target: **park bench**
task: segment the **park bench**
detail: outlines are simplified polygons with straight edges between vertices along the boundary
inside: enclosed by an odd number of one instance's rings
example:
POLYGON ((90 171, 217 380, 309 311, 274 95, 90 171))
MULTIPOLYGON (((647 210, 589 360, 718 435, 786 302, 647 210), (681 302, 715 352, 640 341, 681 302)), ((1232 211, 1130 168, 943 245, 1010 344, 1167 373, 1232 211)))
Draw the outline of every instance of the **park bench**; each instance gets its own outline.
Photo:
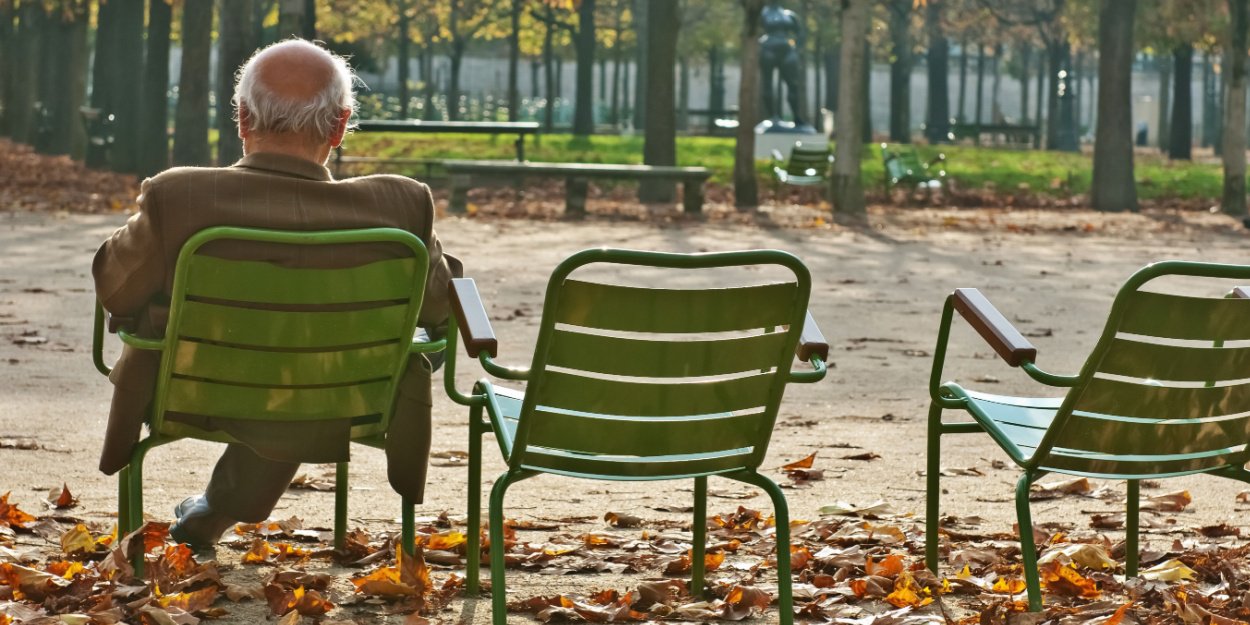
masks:
POLYGON ((988 145, 1010 145, 1039 147, 1040 143, 1040 128, 1036 125, 1012 124, 1003 123, 991 124, 951 123, 951 138, 956 141, 970 139, 978 146, 983 144, 982 137, 989 137, 988 145))
POLYGON ((914 148, 906 149, 893 148, 882 142, 881 147, 884 169, 885 188, 887 192, 898 185, 909 185, 915 188, 922 188, 927 191, 942 187, 946 177, 945 164, 945 154, 940 154, 928 162, 922 161, 914 148))
MULTIPOLYGON (((355 132, 392 132, 438 134, 487 134, 492 135, 515 134, 514 148, 517 161, 525 161, 524 141, 525 136, 539 133, 539 124, 535 122, 459 122, 408 120, 362 120, 355 126, 355 132)), ((374 163, 404 165, 419 165, 424 167, 427 178, 431 177, 434 168, 442 164, 442 159, 430 158, 395 158, 356 156, 344 156, 342 145, 335 150, 335 175, 339 176, 344 164, 374 163)))
POLYGON ((476 182, 485 179, 540 177, 564 178, 566 182, 566 213, 572 216, 584 215, 589 179, 645 180, 668 180, 683 183, 683 206, 686 213, 701 213, 704 198, 703 187, 713 172, 703 167, 654 166, 646 165, 554 163, 471 160, 449 160, 442 163, 451 179, 452 190, 449 211, 463 214, 467 209, 467 192, 476 182))
POLYGON ((799 140, 794 146, 788 160, 777 150, 772 150, 774 177, 778 183, 794 186, 811 186, 826 185, 834 159, 828 144, 806 145, 799 140))

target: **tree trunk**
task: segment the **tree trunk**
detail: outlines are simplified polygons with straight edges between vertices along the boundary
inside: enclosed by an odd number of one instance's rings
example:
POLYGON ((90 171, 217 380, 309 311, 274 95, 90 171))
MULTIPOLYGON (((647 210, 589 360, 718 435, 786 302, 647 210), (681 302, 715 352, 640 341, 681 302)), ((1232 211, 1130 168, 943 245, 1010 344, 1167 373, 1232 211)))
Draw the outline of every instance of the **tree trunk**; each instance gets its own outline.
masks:
POLYGON ((1000 60, 1003 54, 1003 46, 999 44, 995 46, 991 67, 992 80, 991 87, 991 123, 1002 123, 1003 117, 1001 106, 1001 80, 1002 76, 1000 60))
POLYGON ((409 106, 410 94, 409 88, 410 76, 411 40, 409 31, 410 21, 407 2, 403 0, 398 0, 396 4, 397 20, 397 71, 399 106, 399 117, 407 120, 410 116, 409 106))
POLYGON ((622 64, 621 44, 618 36, 612 52, 613 60, 613 66, 611 83, 610 106, 610 115, 612 124, 614 128, 619 128, 621 124, 621 96, 622 64))
POLYGON ((871 91, 872 61, 870 41, 865 37, 863 45, 863 77, 860 83, 861 102, 863 114, 861 118, 861 137, 863 142, 871 142, 873 137, 872 110, 870 99, 871 91))
MULTIPOLYGON (((116 10, 114 2, 99 3, 96 21, 97 25, 93 55, 90 104, 104 119, 110 114, 112 107, 111 94, 114 88, 112 73, 116 54, 114 42, 116 35, 116 22, 113 16, 116 10)), ((102 168, 107 166, 106 151, 101 149, 88 149, 85 162, 88 167, 102 168)), ((7 109, 17 111, 16 107, 9 105, 7 109)))
POLYGON ((1030 120, 1029 113, 1029 94, 1030 74, 1029 76, 1032 52, 1032 47, 1026 44, 1019 47, 1019 51, 1021 58, 1021 74, 1020 85, 1021 91, 1020 108, 1020 112, 1021 123, 1026 123, 1030 120))
POLYGON ((12 84, 12 78, 16 63, 16 51, 14 45, 14 10, 11 2, 0 3, 0 135, 8 136, 12 109, 10 102, 16 91, 12 84))
POLYGON ((1048 92, 1047 85, 1049 55, 1048 54, 1049 48, 1044 48, 1038 60, 1038 66, 1037 85, 1035 97, 1035 124, 1038 128, 1038 133, 1034 148, 1040 148, 1042 141, 1042 132, 1049 127, 1049 120, 1046 116, 1044 104, 1048 104, 1049 100, 1046 96, 1048 92))
POLYGON ((460 102, 460 82, 461 70, 467 41, 457 36, 451 43, 449 58, 450 65, 447 94, 447 115, 449 121, 457 121, 461 119, 460 102))
POLYGON ((233 94, 235 73, 251 54, 254 48, 249 20, 252 10, 252 0, 219 0, 219 6, 217 91, 216 96, 218 139, 217 163, 223 166, 232 164, 242 156, 242 147, 231 101, 233 94))
MULTIPOLYGON (((676 166, 676 98, 674 94, 676 61, 676 48, 680 16, 678 4, 669 0, 649 0, 647 38, 647 92, 643 157, 646 165, 676 166)), ((670 181, 647 179, 640 184, 639 200, 648 203, 671 202, 675 195, 675 184, 670 181)))
POLYGON ((689 64, 684 58, 679 61, 679 70, 677 104, 676 128, 680 131, 689 131, 689 106, 690 84, 690 69, 689 64))
POLYGON ((819 129, 823 127, 823 117, 822 112, 824 104, 822 100, 823 95, 822 66, 824 58, 824 47, 822 38, 818 35, 814 42, 811 67, 814 80, 812 111, 812 125, 819 129))
POLYGON ((606 101, 608 96, 607 88, 608 86, 608 60, 605 54, 598 54, 599 77, 598 80, 598 93, 596 103, 598 106, 602 107, 606 101))
POLYGON ((519 78, 520 48, 520 20, 523 7, 522 0, 512 0, 509 14, 510 20, 510 27, 508 41, 508 120, 515 123, 519 118, 520 101, 519 78))
POLYGON ((13 80, 14 92, 11 104, 10 119, 9 136, 16 142, 30 144, 34 143, 36 122, 34 108, 37 101, 37 86, 41 48, 42 22, 45 18, 42 7, 36 3, 23 3, 18 12, 18 21, 16 30, 18 57, 21 61, 16 64, 13 80))
POLYGON ((1137 0, 1100 0, 1098 24, 1098 120, 1094 148, 1093 181, 1091 188, 1093 207, 1102 211, 1137 211, 1137 198, 1133 168, 1133 121, 1131 116, 1122 113, 1131 110, 1133 48, 1133 24, 1137 0))
POLYGON ((648 54, 648 46, 643 43, 648 41, 647 32, 649 21, 648 13, 650 0, 634 0, 634 11, 633 16, 636 35, 637 48, 636 71, 634 79, 633 120, 635 129, 643 129, 645 125, 646 103, 646 90, 649 84, 646 73, 648 66, 647 58, 648 54))
MULTIPOLYGON (((116 3, 117 38, 115 44, 117 50, 113 78, 118 85, 130 84, 136 76, 143 76, 144 0, 109 0, 116 3)), ((140 134, 141 112, 139 107, 134 105, 132 93, 115 90, 112 95, 113 105, 115 140, 112 151, 111 166, 116 172, 137 173, 139 168, 140 134)))
POLYGON ((152 0, 149 4, 147 48, 142 84, 141 119, 140 159, 138 165, 138 173, 143 177, 151 176, 167 168, 169 164, 168 101, 170 38, 172 15, 172 6, 161 0, 152 0))
POLYGON ((741 75, 738 98, 738 122, 733 174, 735 207, 739 210, 753 210, 759 205, 758 182, 755 166, 755 125, 759 122, 760 94, 759 39, 762 27, 760 15, 765 0, 739 0, 744 12, 743 28, 740 41, 741 75))
POLYGON ((831 183, 831 196, 834 211, 853 215, 863 215, 866 209, 861 167, 861 154, 864 137, 860 135, 863 117, 868 115, 862 95, 855 86, 866 83, 865 70, 867 66, 865 55, 870 13, 870 0, 842 0, 841 39, 842 50, 840 76, 849 88, 840 89, 836 126, 837 135, 835 168, 831 183))
POLYGON ((545 65, 540 59, 535 59, 530 61, 531 85, 531 99, 536 100, 542 96, 540 84, 540 73, 545 65))
POLYGON ((59 82, 60 51, 63 47, 58 30, 59 16, 57 11, 49 11, 46 7, 40 6, 36 23, 37 27, 38 53, 31 58, 36 67, 37 82, 32 86, 35 91, 34 127, 31 138, 35 149, 42 153, 51 153, 52 131, 49 117, 52 107, 52 102, 64 89, 59 82))
POLYGON ((967 59, 968 47, 966 39, 960 42, 959 84, 957 120, 961 123, 967 122, 965 101, 967 90, 967 59))
MULTIPOLYGON (((554 106, 557 95, 556 90, 553 63, 553 50, 554 24, 550 21, 546 21, 545 26, 542 54, 544 75, 545 95, 543 117, 544 131, 548 133, 553 132, 554 122, 554 106)), ((548 18, 553 17, 550 7, 548 11, 548 18)))
POLYGON ((1192 145, 1192 79, 1193 47, 1189 44, 1182 44, 1173 48, 1174 74, 1173 80, 1174 92, 1168 154, 1170 159, 1179 160, 1190 160, 1192 145))
POLYGON ((277 40, 282 40, 292 37, 303 36, 305 25, 305 0, 278 0, 279 16, 277 27, 277 40))
POLYGON ((890 114, 889 133, 891 141, 897 143, 910 143, 910 86, 912 70, 912 58, 911 15, 913 0, 892 0, 888 6, 890 21, 889 27, 892 45, 890 71, 890 97, 889 110, 890 114))
POLYGON ((1064 73, 1066 77, 1063 83, 1063 93, 1059 94, 1056 89, 1056 102, 1058 106, 1055 127, 1055 134, 1056 142, 1053 149, 1061 151, 1069 151, 1074 152, 1079 150, 1079 142, 1075 107, 1076 101, 1075 92, 1077 85, 1076 79, 1071 69, 1071 47, 1065 36, 1061 41, 1059 58, 1061 70, 1055 74, 1064 73))
POLYGON ((588 136, 594 133, 594 115, 593 74, 595 59, 596 38, 595 21, 595 0, 581 0, 578 10, 578 28, 574 38, 576 51, 576 88, 574 106, 573 135, 588 136))
POLYGON ((931 144, 949 141, 950 126, 949 87, 948 83, 949 61, 949 44, 941 25, 942 0, 929 0, 926 10, 926 28, 929 40, 929 46, 927 55, 928 67, 928 85, 926 123, 926 135, 931 144))
POLYGON ((840 64, 840 45, 835 45, 830 48, 826 55, 825 63, 826 79, 826 87, 825 100, 829 109, 836 114, 838 98, 839 98, 840 64))
POLYGON ((431 46, 427 43, 423 48, 421 58, 423 78, 424 96, 422 119, 427 120, 435 120, 440 118, 437 113, 435 103, 435 94, 437 86, 433 70, 434 60, 434 53, 431 46))
POLYGON ((979 124, 984 123, 983 115, 984 85, 985 63, 985 44, 978 44, 977 55, 975 97, 976 98, 974 108, 975 113, 974 124, 979 124))
POLYGON ((1081 80, 1085 73, 1084 60, 1084 56, 1083 52, 1078 52, 1072 65, 1072 69, 1069 75, 1068 83, 1071 90, 1075 113, 1074 118, 1074 127, 1078 129, 1078 136, 1084 123, 1083 119, 1088 119, 1088 117, 1082 118, 1083 107, 1081 106, 1083 97, 1083 90, 1080 86, 1081 80))
MULTIPOLYGON (((304 0, 303 16, 302 23, 302 37, 307 40, 312 41, 318 39, 317 20, 317 14, 316 10, 317 4, 317 0, 304 0)), ((259 39, 255 45, 259 46, 259 39)))
POLYGON ((1202 147, 1213 147, 1217 141, 1217 105, 1216 98, 1218 91, 1211 52, 1203 52, 1201 64, 1202 69, 1203 115, 1201 126, 1201 136, 1200 143, 1202 147))
POLYGON ((1240 216, 1247 214, 1246 189, 1246 150, 1247 146, 1246 127, 1248 30, 1250 24, 1250 0, 1228 0, 1230 19, 1230 34, 1225 55, 1227 66, 1223 129, 1221 142, 1224 173, 1223 182, 1222 208, 1225 213, 1240 216))
POLYGON ((213 0, 187 0, 184 4, 182 20, 182 58, 180 68, 179 93, 175 115, 175 129, 173 159, 174 164, 202 166, 212 164, 208 140, 208 122, 209 68, 213 14, 213 0))
POLYGON ((1157 141, 1160 151, 1167 152, 1170 134, 1170 113, 1171 75, 1172 61, 1168 55, 1160 54, 1155 57, 1159 72, 1159 96, 1157 141))
POLYGON ((83 0, 74 0, 65 3, 62 9, 51 14, 48 29, 55 47, 53 58, 55 63, 47 69, 57 80, 50 92, 43 97, 48 114, 48 136, 47 151, 54 154, 68 154, 80 159, 85 149, 85 131, 79 109, 83 104, 86 96, 87 40, 87 28, 89 13, 89 4, 83 0))

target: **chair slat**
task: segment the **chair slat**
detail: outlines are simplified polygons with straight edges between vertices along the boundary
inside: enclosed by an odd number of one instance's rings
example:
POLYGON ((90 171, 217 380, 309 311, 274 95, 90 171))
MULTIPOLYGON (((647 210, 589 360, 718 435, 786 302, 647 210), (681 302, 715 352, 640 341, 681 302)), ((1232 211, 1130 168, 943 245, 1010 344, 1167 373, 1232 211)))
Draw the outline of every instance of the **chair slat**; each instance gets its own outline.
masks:
POLYGON ((531 416, 528 445, 579 453, 625 455, 642 457, 709 453, 751 447, 761 439, 761 428, 768 426, 765 413, 709 415, 677 419, 633 418, 582 415, 536 410, 531 416))
POLYGON ((267 262, 231 260, 196 254, 190 261, 187 295, 191 297, 266 304, 334 304, 360 302, 407 300, 412 293, 418 262, 413 258, 402 258, 380 261, 357 267, 341 269, 301 269, 281 267, 267 262))
POLYGON ((558 310, 554 311, 556 323, 609 330, 668 333, 737 331, 785 325, 796 317, 795 307, 798 290, 795 283, 778 283, 755 286, 717 289, 656 289, 567 280, 560 287, 558 310))
POLYGON ((223 418, 264 421, 307 421, 350 418, 383 413, 389 410, 392 399, 389 380, 344 386, 307 388, 251 387, 230 385, 180 378, 170 378, 166 398, 166 410, 223 418))
POLYGON ((536 405, 567 410, 623 416, 678 416, 714 414, 760 407, 768 403, 775 374, 766 373, 725 380, 683 383, 661 383, 629 382, 586 377, 546 370, 542 375, 536 391, 536 405))
POLYGON ((604 374, 655 377, 692 377, 722 375, 767 369, 782 361, 783 352, 787 354, 787 333, 781 331, 740 338, 688 341, 664 341, 635 339, 556 330, 547 353, 547 365, 604 374))
POLYGON ((1140 478, 1156 478, 1202 472, 1231 464, 1242 464, 1248 460, 1244 445, 1225 450, 1216 450, 1209 453, 1161 456, 1102 455, 1054 450, 1041 462, 1041 469, 1111 479, 1140 478))
POLYGON ((1117 329, 1121 332, 1164 338, 1211 341, 1226 341, 1250 339, 1250 300, 1235 298, 1204 298, 1139 291, 1124 295, 1125 312, 1117 329))
POLYGON ((540 449, 528 449, 522 467, 565 475, 612 480, 616 479, 627 480, 672 479, 729 472, 747 467, 752 457, 751 450, 746 450, 736 453, 691 455, 683 458, 657 459, 642 459, 633 457, 585 456, 555 452, 545 452, 540 449))
POLYGON ((1205 387, 1170 387, 1098 378, 1093 378, 1087 384, 1073 407, 1075 411, 1149 419, 1202 419, 1250 412, 1250 383, 1225 386, 1205 387))
POLYGON ((261 385, 337 385, 389 378, 394 374, 401 353, 407 353, 407 343, 398 343, 343 350, 311 352, 288 352, 262 351, 180 340, 174 349, 173 374, 219 382, 261 385))
POLYGON ((1069 419, 1064 429, 1056 435, 1055 447, 1078 450, 1088 450, 1117 455, 1162 456, 1208 452, 1232 447, 1250 442, 1250 415, 1220 419, 1184 419, 1144 422, 1136 420, 1128 421, 1103 416, 1074 413, 1069 419))
POLYGON ((1098 365, 1098 372, 1136 378, 1186 382, 1209 381, 1224 381, 1250 379, 1250 347, 1230 348, 1177 346, 1128 340, 1118 338, 1113 340, 1098 365))
POLYGON ((276 348, 321 348, 401 340, 397 333, 404 323, 408 305, 395 305, 352 311, 328 312, 299 312, 262 310, 188 301, 184 305, 179 333, 179 337, 226 343, 233 345, 276 348))

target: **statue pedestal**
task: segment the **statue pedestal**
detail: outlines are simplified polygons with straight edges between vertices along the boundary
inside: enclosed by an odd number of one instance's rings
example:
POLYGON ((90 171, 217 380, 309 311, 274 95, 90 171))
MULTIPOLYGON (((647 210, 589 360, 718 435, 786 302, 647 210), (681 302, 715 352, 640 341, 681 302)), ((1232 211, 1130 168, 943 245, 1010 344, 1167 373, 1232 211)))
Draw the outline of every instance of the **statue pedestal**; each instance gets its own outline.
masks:
POLYGON ((771 159, 773 150, 779 151, 784 159, 788 159, 794 144, 799 141, 814 144, 827 144, 828 140, 826 136, 805 125, 796 128, 792 122, 775 122, 765 121, 756 126, 755 147, 755 159, 771 159), (767 124, 772 130, 760 130, 767 124), (782 130, 786 125, 788 129, 782 130))

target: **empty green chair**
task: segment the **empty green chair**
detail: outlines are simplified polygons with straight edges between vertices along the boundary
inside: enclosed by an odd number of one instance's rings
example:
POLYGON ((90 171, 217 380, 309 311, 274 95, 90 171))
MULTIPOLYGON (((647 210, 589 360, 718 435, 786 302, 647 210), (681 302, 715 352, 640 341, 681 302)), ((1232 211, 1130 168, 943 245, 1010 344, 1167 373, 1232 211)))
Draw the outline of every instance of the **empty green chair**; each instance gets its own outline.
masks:
MULTIPOLYGON (((151 449, 184 438, 230 443, 239 442, 222 430, 208 430, 165 417, 168 411, 210 417, 217 423, 233 420, 293 423, 332 420, 351 420, 350 440, 377 448, 383 445, 399 382, 411 353, 440 351, 445 342, 413 342, 414 331, 423 299, 428 265, 427 251, 421 241, 408 231, 387 228, 316 232, 286 232, 221 227, 202 230, 185 243, 177 260, 166 336, 160 339, 138 338, 123 328, 116 331, 122 341, 135 348, 163 352, 149 423, 150 434, 137 443, 129 465, 119 473, 119 536, 133 531, 142 524, 142 479, 144 458, 151 449), (335 269, 291 268, 268 262, 228 259, 211 255, 213 242, 311 247, 365 245, 381 259, 355 267, 335 269)), ((337 464, 335 546, 342 548, 346 529, 347 462, 337 464)), ((103 355, 104 313, 97 302, 92 353, 99 371, 109 374, 103 355)), ((404 545, 413 545, 413 506, 405 500, 402 509, 404 545)))
POLYGON ((602 480, 694 480, 693 593, 703 589, 707 477, 716 475, 758 486, 769 494, 775 509, 781 623, 792 623, 789 552, 789 520, 784 495, 776 484, 760 473, 782 396, 788 382, 815 382, 824 377, 828 347, 807 310, 810 273, 796 257, 782 251, 765 250, 691 255, 594 248, 575 254, 559 265, 549 281, 532 365, 525 370, 497 365, 498 345, 473 280, 453 280, 451 305, 458 323, 451 326, 445 381, 450 397, 470 408, 467 588, 471 596, 478 588, 482 435, 493 431, 509 469, 495 481, 490 498, 490 550, 494 624, 506 623, 503 534, 503 497, 511 484, 542 473, 602 480), (728 287, 668 288, 690 282, 692 269, 771 265, 788 276, 783 282, 760 284, 758 280, 728 287), (632 265, 662 269, 661 287, 623 286, 577 278, 584 270, 607 265, 632 265), (495 377, 526 382, 524 392, 481 379, 467 396, 456 390, 454 348, 460 333, 467 352, 495 377), (814 365, 812 370, 791 371, 794 355, 814 365))
POLYGON ((1031 483, 1049 472, 1127 481, 1126 574, 1138 574, 1139 481, 1202 473, 1250 482, 1250 473, 1243 468, 1250 457, 1250 346, 1223 347, 1226 341, 1250 340, 1250 299, 1188 296, 1145 290, 1154 280, 1165 277, 1250 280, 1250 266, 1170 261, 1150 265, 1136 272, 1118 292, 1099 340, 1077 375, 1055 375, 1036 366, 1037 350, 975 289, 958 289, 945 300, 930 383, 931 406, 928 427, 926 564, 937 572, 941 435, 980 432, 988 433, 1022 471, 1014 492, 1030 610, 1041 610, 1041 593, 1028 496, 1031 483), (953 312, 958 312, 1010 366, 1022 368, 1034 381, 1066 391, 1051 397, 1012 397, 973 392, 953 382, 941 382, 953 312), (962 410, 974 419, 970 422, 947 422, 942 419, 943 410, 962 410))
POLYGON ((806 145, 800 141, 795 143, 788 159, 783 156, 779 150, 772 150, 774 179, 779 183, 794 186, 820 186, 826 184, 829 178, 834 160, 828 144, 806 145))
POLYGON ((929 162, 923 162, 914 148, 891 148, 887 143, 880 143, 883 161, 885 181, 884 187, 887 192, 896 186, 903 185, 916 189, 924 189, 928 195, 934 189, 943 188, 946 178, 945 163, 946 159, 945 154, 941 153, 929 162))

